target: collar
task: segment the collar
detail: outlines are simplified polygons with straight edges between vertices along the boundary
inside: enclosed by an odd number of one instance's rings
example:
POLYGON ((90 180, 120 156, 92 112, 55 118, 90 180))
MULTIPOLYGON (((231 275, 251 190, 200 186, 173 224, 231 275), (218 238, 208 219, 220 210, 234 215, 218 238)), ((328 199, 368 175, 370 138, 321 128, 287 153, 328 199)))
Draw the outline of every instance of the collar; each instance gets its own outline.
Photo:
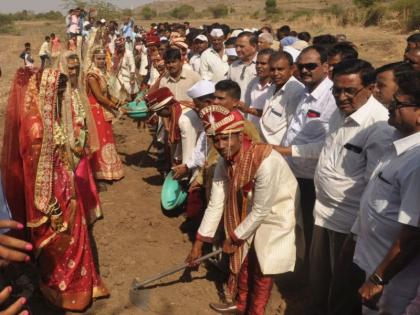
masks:
POLYGON ((168 81, 175 83, 181 80, 182 79, 186 79, 186 76, 184 67, 183 66, 180 74, 180 75, 178 79, 174 78, 168 74, 167 77, 168 81))
POLYGON ((311 96, 316 100, 319 100, 326 92, 331 91, 332 85, 333 87, 333 83, 327 76, 311 93, 307 93, 311 96))
POLYGON ((257 78, 256 87, 257 90, 262 91, 269 88, 272 84, 271 80, 270 80, 264 85, 261 84, 259 78, 257 78))
MULTIPOLYGON (((379 102, 373 97, 375 96, 371 95, 365 104, 362 106, 355 112, 349 116, 344 119, 346 120, 351 119, 359 125, 362 125, 364 122, 370 115, 371 109, 379 102)), ((377 104, 381 106, 383 105, 379 104, 377 104)))
MULTIPOLYGON (((256 53, 251 62, 252 63, 250 63, 246 65, 247 67, 253 64, 256 64, 257 56, 257 55, 256 53)), ((240 59, 238 59, 237 62, 238 65, 242 65, 245 63, 240 59)))
POLYGON ((393 142, 396 152, 398 156, 404 153, 412 148, 416 147, 420 145, 420 132, 418 132, 411 135, 397 140, 393 142))

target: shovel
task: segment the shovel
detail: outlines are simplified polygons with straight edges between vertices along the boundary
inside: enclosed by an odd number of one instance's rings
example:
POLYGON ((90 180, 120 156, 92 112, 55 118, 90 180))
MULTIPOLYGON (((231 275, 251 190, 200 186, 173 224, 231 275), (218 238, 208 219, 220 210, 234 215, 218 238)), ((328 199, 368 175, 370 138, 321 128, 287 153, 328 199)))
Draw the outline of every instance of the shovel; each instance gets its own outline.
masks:
MULTIPOLYGON (((141 308, 144 310, 148 310, 148 303, 149 297, 146 285, 185 269, 191 265, 188 263, 183 263, 163 272, 156 275, 146 280, 139 282, 137 278, 133 280, 132 286, 129 293, 129 297, 132 304, 141 308)), ((191 264, 197 264, 208 259, 218 255, 222 252, 222 248, 219 249, 201 257, 193 261, 191 264)))

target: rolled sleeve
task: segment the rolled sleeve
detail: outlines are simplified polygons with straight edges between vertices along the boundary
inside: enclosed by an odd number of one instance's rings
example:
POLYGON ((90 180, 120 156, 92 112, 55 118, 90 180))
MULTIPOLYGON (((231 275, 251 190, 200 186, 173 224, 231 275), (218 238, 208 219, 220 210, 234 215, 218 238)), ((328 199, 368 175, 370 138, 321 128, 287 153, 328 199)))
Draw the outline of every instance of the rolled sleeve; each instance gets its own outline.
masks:
POLYGON ((420 167, 418 167, 401 181, 401 185, 400 189, 401 193, 401 204, 398 217, 398 222, 415 227, 420 227, 420 196, 419 192, 420 182, 420 167))

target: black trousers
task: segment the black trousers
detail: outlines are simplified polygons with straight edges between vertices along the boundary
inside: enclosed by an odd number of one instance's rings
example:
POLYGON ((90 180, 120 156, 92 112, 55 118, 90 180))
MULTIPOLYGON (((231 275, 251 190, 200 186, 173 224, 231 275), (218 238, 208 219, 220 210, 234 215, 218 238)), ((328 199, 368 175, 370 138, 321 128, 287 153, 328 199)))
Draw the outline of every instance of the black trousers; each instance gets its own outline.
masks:
POLYGON ((362 302, 358 292, 359 289, 365 281, 366 273, 354 263, 353 260, 355 246, 355 242, 350 234, 346 240, 336 265, 331 285, 328 306, 328 315, 362 315, 362 302))
POLYGON ((309 251, 311 243, 313 229, 314 223, 313 211, 315 202, 315 190, 314 183, 313 179, 297 178, 298 183, 300 191, 300 197, 302 213, 304 229, 305 242, 306 246, 305 255, 305 265, 307 265, 309 257, 309 251))
POLYGON ((310 313, 314 315, 326 315, 328 312, 328 304, 331 285, 335 269, 337 263, 345 240, 346 240, 347 234, 337 232, 315 225, 313 230, 312 241, 310 249, 310 257, 309 261, 310 265, 310 273, 309 277, 310 281, 310 286, 311 304, 310 313))

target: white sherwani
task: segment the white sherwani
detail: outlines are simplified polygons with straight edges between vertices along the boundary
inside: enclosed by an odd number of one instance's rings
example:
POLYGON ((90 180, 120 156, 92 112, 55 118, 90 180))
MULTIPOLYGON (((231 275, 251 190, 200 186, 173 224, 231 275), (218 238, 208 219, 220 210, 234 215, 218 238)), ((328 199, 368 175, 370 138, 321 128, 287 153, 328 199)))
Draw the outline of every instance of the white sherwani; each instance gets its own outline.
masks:
MULTIPOLYGON (((234 233, 238 239, 246 240, 245 245, 247 250, 253 241, 262 273, 266 275, 283 273, 294 270, 298 250, 300 255, 303 250, 303 246, 299 246, 303 240, 301 225, 298 184, 292 172, 284 158, 277 152, 273 150, 269 156, 262 162, 254 178, 255 184, 253 190, 248 194, 249 204, 248 214, 242 223, 235 229, 234 233)), ((225 202, 225 197, 228 192, 229 180, 224 159, 220 158, 216 167, 212 188, 210 200, 198 232, 202 238, 213 238, 223 214, 225 202)))

